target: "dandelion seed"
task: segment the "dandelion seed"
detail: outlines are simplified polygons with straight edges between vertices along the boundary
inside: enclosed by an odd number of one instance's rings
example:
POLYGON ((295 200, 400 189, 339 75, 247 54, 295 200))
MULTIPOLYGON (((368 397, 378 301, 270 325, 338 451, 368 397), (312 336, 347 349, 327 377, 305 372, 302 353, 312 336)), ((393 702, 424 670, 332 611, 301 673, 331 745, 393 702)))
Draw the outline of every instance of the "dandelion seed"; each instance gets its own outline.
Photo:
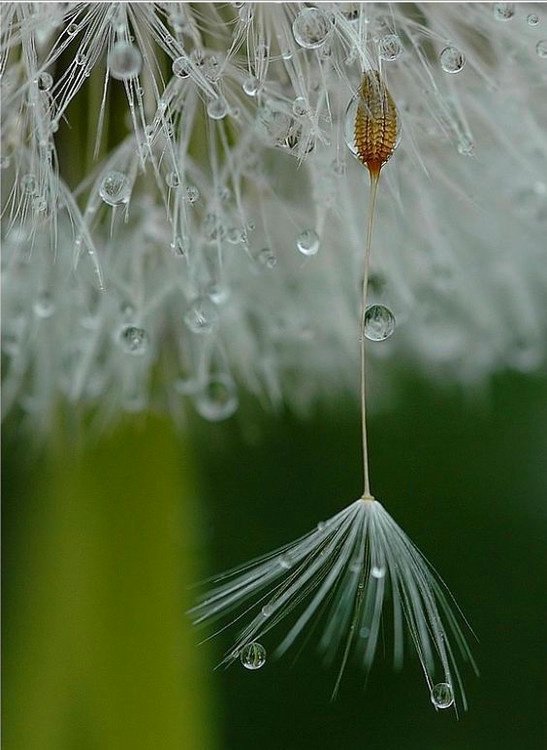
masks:
POLYGON ((230 664, 238 653, 245 667, 259 662, 257 639, 262 638, 296 608, 299 614, 276 651, 279 656, 289 649, 315 615, 326 609, 320 647, 330 663, 338 655, 341 659, 333 695, 337 694, 351 652, 366 670, 370 670, 377 652, 382 622, 390 622, 393 629, 392 647, 394 664, 399 667, 403 659, 405 625, 422 667, 432 702, 436 708, 444 709, 454 704, 457 692, 462 709, 467 706, 456 655, 474 664, 456 613, 450 607, 451 596, 429 564, 371 493, 366 426, 366 378, 365 339, 381 340, 393 333, 394 321, 391 311, 380 305, 366 307, 372 234, 377 187, 381 169, 390 159, 397 144, 398 128, 396 107, 378 71, 364 73, 355 107, 348 109, 353 115, 353 140, 349 143, 351 150, 369 171, 371 186, 364 257, 364 276, 360 315, 362 448, 363 454, 363 493, 361 498, 329 520, 319 522, 315 530, 293 543, 216 579, 217 584, 190 613, 196 623, 231 615, 235 624, 245 615, 250 615, 250 622, 243 626, 223 662, 230 664), (259 612, 253 616, 253 608, 265 600, 259 612), (434 682, 440 672, 443 682, 434 682))

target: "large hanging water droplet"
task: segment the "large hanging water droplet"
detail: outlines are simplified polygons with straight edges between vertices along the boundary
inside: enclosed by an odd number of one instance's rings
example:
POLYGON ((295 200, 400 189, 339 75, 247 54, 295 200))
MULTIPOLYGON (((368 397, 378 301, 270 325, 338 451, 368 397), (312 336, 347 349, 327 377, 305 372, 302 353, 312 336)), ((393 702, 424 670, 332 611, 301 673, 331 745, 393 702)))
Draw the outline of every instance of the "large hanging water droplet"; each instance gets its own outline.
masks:
POLYGON ((373 578, 380 579, 385 577, 386 570, 384 566, 375 566, 377 565, 371 567, 371 573, 370 573, 373 578))
POLYGON ((205 385, 196 397, 195 404, 196 409, 201 416, 208 421, 215 422, 227 419, 233 415, 237 410, 239 403, 235 384, 231 377, 227 374, 219 373, 210 377, 205 385))
POLYGON ((378 43, 378 54, 381 59, 387 61, 392 61, 397 59, 401 55, 403 48, 400 40, 398 36, 394 34, 388 34, 381 38, 378 43))
POLYGON ((547 58, 547 40, 542 40, 537 43, 536 48, 536 53, 539 57, 544 59, 547 58))
POLYGON ((190 74, 190 65, 188 59, 184 56, 180 56, 173 61, 172 66, 172 70, 173 74, 179 78, 187 78, 190 74))
POLYGON ((53 84, 53 79, 51 75, 47 72, 43 72, 38 75, 37 82, 38 89, 42 91, 46 91, 50 90, 53 84))
POLYGON ((329 15, 319 8, 308 8, 299 12, 293 22, 292 29, 295 40, 302 47, 308 49, 313 49, 322 46, 325 42, 332 29, 332 23, 329 15))
POLYGON ((184 320, 189 329, 196 334, 208 334, 212 332, 218 321, 218 315, 217 306, 207 297, 203 296, 195 299, 189 306, 184 316, 184 320))
POLYGON ((508 21, 514 16, 515 12, 515 7, 514 3, 495 3, 493 6, 493 10, 494 16, 497 20, 502 21, 508 21))
POLYGON ((249 96, 254 97, 258 92, 260 86, 260 82, 258 78, 253 75, 249 75, 243 82, 242 87, 244 92, 249 96))
POLYGON ((452 688, 450 684, 445 682, 434 685, 431 691, 431 700, 434 706, 439 709, 446 709, 453 705, 454 701, 454 696, 452 688))
POLYGON ((110 171, 103 178, 100 185, 99 192, 100 196, 104 202, 111 206, 116 206, 128 202, 130 194, 130 188, 128 179, 126 175, 117 171, 110 171))
POLYGON ((443 70, 448 73, 457 73, 461 71, 465 64, 466 59, 464 53, 454 47, 451 46, 444 48, 440 54, 440 62, 443 70))
POLYGON ((222 119, 227 115, 228 109, 226 101, 223 96, 218 96, 208 102, 207 107, 207 113, 210 118, 214 120, 218 120, 222 119))
POLYGON ((249 643, 241 649, 240 658, 241 663, 246 669, 255 670, 263 667, 266 661, 266 650, 261 644, 257 642, 249 643))
POLYGON ((395 327, 395 318, 391 310, 383 305, 375 304, 367 307, 364 318, 364 334, 366 338, 372 341, 382 341, 388 338, 393 334, 395 327))
POLYGON ((302 117, 308 113, 308 105, 306 99, 300 96, 295 98, 293 102, 292 107, 293 114, 297 117, 302 117))
POLYGON ((315 255, 318 251, 320 244, 319 238, 316 232, 311 229, 306 229, 298 236, 296 245, 298 250, 304 255, 309 256, 315 255))
POLYGON ((125 352, 134 355, 141 355, 145 353, 148 345, 148 335, 144 329, 131 325, 122 327, 119 336, 119 340, 122 347, 125 352))
POLYGON ((115 79, 124 81, 137 76, 141 70, 142 64, 142 57, 138 48, 134 45, 120 40, 113 45, 108 55, 108 66, 110 74, 115 79))
POLYGON ((533 27, 538 25, 540 20, 538 15, 536 14, 529 14, 526 18, 528 25, 533 27))

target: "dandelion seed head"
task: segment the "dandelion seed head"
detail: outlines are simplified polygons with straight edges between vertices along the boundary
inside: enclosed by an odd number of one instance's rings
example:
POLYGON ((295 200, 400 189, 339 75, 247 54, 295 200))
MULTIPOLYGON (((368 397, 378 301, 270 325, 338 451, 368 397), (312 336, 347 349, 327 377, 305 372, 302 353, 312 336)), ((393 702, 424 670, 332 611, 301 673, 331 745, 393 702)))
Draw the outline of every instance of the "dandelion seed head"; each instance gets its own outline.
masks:
POLYGON ((510 4, 466 6, 465 17, 457 4, 424 4, 415 18, 400 5, 341 3, 275 5, 109 3, 41 4, 5 3, 1 9, 3 315, 5 411, 52 410, 60 395, 104 412, 103 424, 125 408, 161 404, 180 423, 210 377, 220 374, 266 403, 286 401, 299 410, 333 389, 354 392, 363 210, 368 198, 359 161, 377 166, 391 159, 379 205, 372 273, 387 280, 373 301, 390 309, 401 325, 382 356, 395 356, 437 379, 476 383, 504 366, 528 372, 545 363, 546 319, 542 304, 547 286, 541 249, 547 216, 544 199, 533 191, 547 170, 544 98, 535 95, 545 83, 542 44, 526 15, 510 4), (147 330, 150 357, 122 357, 117 333, 124 324, 147 330), (206 346, 186 318, 198 298, 215 306, 206 346), (38 339, 30 334, 36 300, 46 291, 55 309, 38 339), (457 49, 466 63, 455 76, 446 73, 441 60, 445 48, 457 49), (187 377, 200 388, 182 397, 176 384, 187 377), (219 305, 208 292, 212 284, 231 291, 219 305), (134 320, 124 320, 119 310, 129 298, 135 310, 134 320), (138 380, 139 398, 126 397, 127 383, 138 380), (349 132, 344 114, 349 100, 354 104, 349 132), (79 321, 95 320, 93 336, 79 321), (74 116, 85 105, 89 121, 74 116))

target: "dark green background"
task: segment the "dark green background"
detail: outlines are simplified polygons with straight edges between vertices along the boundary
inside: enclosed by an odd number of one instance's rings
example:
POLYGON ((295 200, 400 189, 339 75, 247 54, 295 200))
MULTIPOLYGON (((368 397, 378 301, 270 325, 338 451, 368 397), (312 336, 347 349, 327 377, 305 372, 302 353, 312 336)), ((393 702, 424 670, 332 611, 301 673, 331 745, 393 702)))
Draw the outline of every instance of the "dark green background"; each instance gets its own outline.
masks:
MULTIPOLYGON (((470 710, 457 721, 452 712, 434 712, 416 661, 409 657, 401 674, 393 674, 388 656, 376 665, 365 688, 363 674, 350 664, 336 703, 329 702, 336 673, 325 671, 314 646, 318 636, 313 633, 307 646, 251 674, 239 667, 208 672, 229 642, 227 637, 202 650, 201 660, 192 666, 196 675, 183 678, 206 705, 184 709, 174 700, 162 722, 208 724, 207 738, 184 743, 184 749, 292 750, 349 748, 439 750, 539 749, 545 747, 545 550, 547 470, 547 379, 507 373, 496 377, 487 389, 474 395, 454 387, 439 389, 425 381, 401 375, 390 410, 372 415, 370 422, 373 492, 445 578, 480 640, 473 646, 482 677, 466 674, 470 710)), ((181 550, 190 550, 206 574, 221 570, 292 540, 358 497, 360 490, 359 418, 355 403, 332 401, 303 420, 290 414, 258 415, 247 402, 242 407, 242 421, 219 425, 192 423, 191 463, 187 447, 171 447, 167 463, 193 464, 200 498, 182 499, 198 509, 197 531, 181 523, 181 550)), ((4 601, 6 617, 5 653, 17 639, 17 629, 28 592, 21 574, 28 551, 28 530, 41 505, 36 496, 36 475, 45 466, 9 424, 4 440, 4 601)), ((93 739, 93 715, 53 719, 77 726, 60 748, 106 748, 108 743, 93 739)), ((107 747, 169 748, 182 746, 159 730, 125 745, 123 739, 107 747)), ((5 723, 6 750, 23 748, 10 725, 17 707, 17 698, 6 698, 5 723)), ((122 470, 127 457, 121 450, 118 462, 99 449, 93 463, 98 472, 106 460, 110 476, 122 470)), ((145 466, 146 449, 126 471, 134 482, 155 468, 145 466)), ((7 656, 4 690, 9 694, 17 659, 7 656)), ((142 512, 154 514, 157 497, 150 496, 149 506, 141 496, 134 500, 145 505, 142 512)), ((146 444, 148 426, 138 419, 139 439, 146 444)), ((272 651, 277 642, 274 630, 263 644, 272 651)), ((150 433, 149 451, 157 451, 157 431, 150 433)), ((160 622, 165 600, 154 604, 160 622)), ((26 706, 27 720, 33 722, 32 709, 26 706)), ((155 635, 150 624, 151 654, 155 635)))

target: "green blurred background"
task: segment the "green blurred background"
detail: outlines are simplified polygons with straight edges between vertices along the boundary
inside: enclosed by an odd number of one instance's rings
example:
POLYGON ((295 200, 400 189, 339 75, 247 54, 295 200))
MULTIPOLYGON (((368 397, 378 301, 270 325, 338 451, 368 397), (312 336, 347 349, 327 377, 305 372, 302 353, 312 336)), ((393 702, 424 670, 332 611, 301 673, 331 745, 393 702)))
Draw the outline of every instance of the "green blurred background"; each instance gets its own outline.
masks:
MULTIPOLYGON (((177 435, 166 420, 152 416, 129 419, 94 445, 74 445, 73 439, 58 439, 46 448, 31 447, 30 438, 8 422, 3 437, 4 567, 4 747, 8 750, 173 750, 292 750, 353 748, 427 750, 533 750, 545 747, 545 550, 547 470, 547 378, 507 374, 497 376, 486 391, 472 395, 453 387, 441 389, 407 374, 400 374, 389 410, 375 413, 370 420, 373 491, 445 578, 478 636, 475 652, 482 676, 467 675, 470 710, 457 721, 452 712, 434 712, 416 661, 409 657, 402 672, 394 675, 388 657, 379 660, 365 687, 363 673, 349 666, 337 702, 329 702, 336 673, 323 670, 313 634, 306 647, 251 673, 239 667, 214 671, 214 665, 230 642, 228 636, 198 648, 199 637, 183 615, 197 593, 189 587, 197 580, 294 539, 353 500, 360 492, 359 416, 356 403, 343 401, 318 406, 306 420, 287 413, 260 415, 252 404, 243 403, 241 419, 218 425, 192 420, 184 437, 177 435)), ((274 630, 263 643, 271 651, 277 643, 274 630)))

